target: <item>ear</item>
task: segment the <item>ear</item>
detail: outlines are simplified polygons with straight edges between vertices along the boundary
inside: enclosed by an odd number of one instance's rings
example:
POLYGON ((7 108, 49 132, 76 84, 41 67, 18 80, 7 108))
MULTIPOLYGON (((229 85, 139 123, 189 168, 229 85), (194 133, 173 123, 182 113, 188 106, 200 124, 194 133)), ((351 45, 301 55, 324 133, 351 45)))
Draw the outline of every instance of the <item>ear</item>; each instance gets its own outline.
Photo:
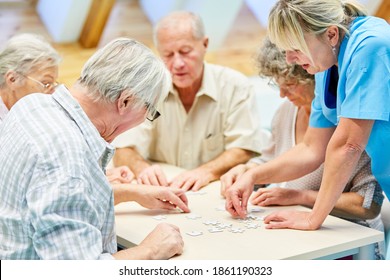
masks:
POLYGON ((206 50, 208 48, 209 40, 209 38, 208 37, 204 37, 203 40, 203 45, 205 48, 206 50))
POLYGON ((5 81, 7 85, 8 86, 10 87, 14 85, 17 79, 17 75, 14 71, 10 70, 8 70, 5 75, 5 81))
POLYGON ((124 90, 120 95, 120 96, 117 101, 117 108, 119 115, 123 115, 127 113, 129 110, 131 106, 131 97, 128 96, 124 90))
POLYGON ((331 46, 334 47, 338 44, 339 40, 339 36, 340 36, 339 32, 339 28, 337 26, 333 25, 328 27, 326 32, 327 38, 328 39, 331 46))

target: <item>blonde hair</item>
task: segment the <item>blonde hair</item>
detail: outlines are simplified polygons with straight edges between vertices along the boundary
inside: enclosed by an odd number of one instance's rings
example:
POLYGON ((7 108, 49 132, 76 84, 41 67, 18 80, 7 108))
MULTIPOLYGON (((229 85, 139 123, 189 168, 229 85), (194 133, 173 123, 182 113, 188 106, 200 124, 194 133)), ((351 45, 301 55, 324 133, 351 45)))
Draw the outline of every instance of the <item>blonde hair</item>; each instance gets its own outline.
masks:
POLYGON ((349 24, 353 17, 368 15, 362 6, 351 0, 342 1, 340 0, 279 0, 272 9, 269 16, 268 34, 272 42, 282 49, 287 50, 295 49, 301 51, 308 56, 311 57, 304 38, 304 33, 310 33, 318 36, 324 33, 329 26, 337 26, 341 32, 348 34, 349 24))

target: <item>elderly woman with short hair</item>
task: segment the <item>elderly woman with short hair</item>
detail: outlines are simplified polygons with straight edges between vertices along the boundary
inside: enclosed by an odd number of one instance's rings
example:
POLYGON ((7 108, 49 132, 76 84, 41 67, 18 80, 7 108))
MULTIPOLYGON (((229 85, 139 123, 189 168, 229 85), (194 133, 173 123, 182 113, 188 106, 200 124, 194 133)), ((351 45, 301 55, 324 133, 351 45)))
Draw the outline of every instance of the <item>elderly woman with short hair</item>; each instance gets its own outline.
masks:
POLYGON ((8 41, 0 52, 0 125, 5 116, 13 105, 20 99, 25 96, 32 93, 53 93, 57 84, 56 80, 58 76, 58 66, 60 61, 60 57, 56 50, 41 36, 33 34, 21 34, 13 37, 8 41))

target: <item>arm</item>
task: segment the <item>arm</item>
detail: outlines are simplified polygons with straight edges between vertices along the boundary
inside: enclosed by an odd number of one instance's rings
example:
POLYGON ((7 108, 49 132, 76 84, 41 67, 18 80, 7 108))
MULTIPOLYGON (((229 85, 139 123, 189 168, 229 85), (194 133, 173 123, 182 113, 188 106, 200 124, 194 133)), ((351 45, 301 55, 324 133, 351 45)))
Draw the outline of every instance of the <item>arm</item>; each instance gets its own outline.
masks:
POLYGON ((326 155, 323 178, 317 201, 314 206, 311 217, 314 225, 318 229, 332 209, 352 174, 363 151, 368 141, 374 121, 342 118, 329 144, 326 155))
POLYGON ((327 147, 324 168, 323 180, 315 203, 312 211, 307 213, 287 212, 282 212, 269 215, 265 220, 266 223, 272 222, 267 228, 286 228, 307 229, 311 230, 319 228, 336 203, 353 172, 362 153, 367 143, 374 121, 341 118, 338 126, 327 147))
POLYGON ((113 159, 115 167, 116 166, 128 166, 134 173, 137 178, 141 172, 146 168, 150 166, 150 165, 140 154, 134 147, 125 147, 123 148, 117 148, 113 159))
POLYGON ((250 169, 237 180, 227 192, 226 197, 226 209, 234 216, 244 217, 246 214, 247 203, 255 184, 279 183, 301 177, 317 169, 323 161, 327 144, 335 128, 313 128, 309 127, 305 135, 303 142, 295 146, 285 153, 274 159, 266 163, 250 169))
MULTIPOLYGON (((272 188, 259 189, 251 199, 251 204, 267 207, 265 206, 280 205, 301 205, 312 208, 314 205, 318 195, 318 191, 310 190, 304 190, 281 188, 272 188)), ((375 202, 371 203, 371 207, 367 209, 363 207, 364 197, 355 192, 346 192, 341 194, 340 198, 337 201, 331 213, 332 215, 349 219, 360 219, 365 220, 374 218, 379 214, 381 207, 375 202)))
POLYGON ((161 223, 137 246, 124 250, 118 252, 113 255, 114 259, 129 260, 151 260, 168 259, 176 255, 180 255, 183 251, 184 243, 182 238, 180 232, 179 228, 173 225, 161 223))
POLYGON ((146 188, 142 185, 116 184, 112 185, 114 193, 114 204, 116 205, 122 202, 133 201, 137 202, 144 207, 151 209, 161 209, 172 210, 177 207, 184 212, 190 212, 188 205, 188 201, 183 190, 178 189, 174 188, 162 188, 158 186, 149 186, 146 188))
POLYGON ((238 178, 251 168, 257 166, 257 163, 251 162, 249 162, 245 164, 240 164, 232 168, 220 178, 221 184, 221 189, 220 191, 222 196, 224 197, 226 196, 226 192, 238 179, 238 178))
POLYGON ((187 190, 191 189, 194 191, 196 191, 210 182, 217 180, 226 172, 231 168, 236 165, 240 163, 245 162, 249 160, 253 154, 253 152, 245 150, 238 148, 233 148, 225 151, 216 158, 202 165, 197 168, 192 170, 186 171, 172 179, 169 186, 180 188, 187 190))

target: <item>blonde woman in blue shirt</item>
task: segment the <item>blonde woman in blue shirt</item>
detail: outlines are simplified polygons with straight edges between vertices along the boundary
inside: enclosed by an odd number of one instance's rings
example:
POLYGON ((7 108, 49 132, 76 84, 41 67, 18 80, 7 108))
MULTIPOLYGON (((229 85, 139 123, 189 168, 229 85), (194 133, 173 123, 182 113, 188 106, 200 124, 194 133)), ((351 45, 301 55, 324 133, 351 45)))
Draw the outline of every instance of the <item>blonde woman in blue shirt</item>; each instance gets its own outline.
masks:
POLYGON ((266 217, 267 228, 290 228, 306 230, 317 230, 333 208, 364 150, 368 153, 372 160, 372 171, 385 193, 390 197, 390 166, 387 161, 390 156, 390 120, 390 26, 384 20, 366 15, 363 9, 350 1, 330 0, 279 0, 270 12, 268 29, 270 38, 277 46, 286 51, 287 62, 299 64, 308 72, 316 75, 316 86, 309 127, 302 142, 274 160, 250 170, 240 177, 227 193, 226 208, 234 216, 245 216, 247 203, 253 184, 289 181, 302 176, 316 169, 320 164, 324 162, 324 173, 319 193, 312 211, 308 212, 292 211, 285 211, 273 213, 266 217))

